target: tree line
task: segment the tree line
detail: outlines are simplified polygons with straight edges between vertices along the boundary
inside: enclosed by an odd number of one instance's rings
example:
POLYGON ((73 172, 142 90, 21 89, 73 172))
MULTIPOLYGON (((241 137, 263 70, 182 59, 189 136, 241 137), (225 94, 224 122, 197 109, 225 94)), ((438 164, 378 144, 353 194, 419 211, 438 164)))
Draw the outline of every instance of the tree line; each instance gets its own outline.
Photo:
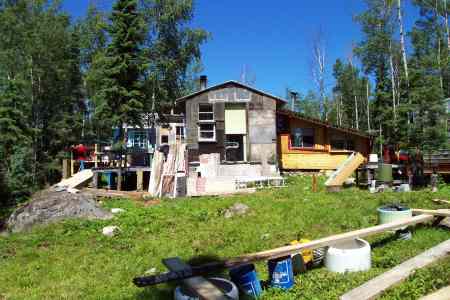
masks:
POLYGON ((449 58, 450 44, 448 17, 450 1, 444 0, 414 0, 410 3, 419 10, 419 14, 410 30, 405 30, 404 19, 404 7, 407 2, 403 0, 365 0, 366 10, 353 19, 361 28, 363 39, 354 45, 348 57, 337 59, 334 64, 332 70, 325 70, 325 52, 323 38, 320 34, 314 39, 312 49, 312 73, 316 88, 310 91, 307 95, 299 97, 294 106, 297 111, 323 119, 334 124, 370 132, 377 137, 377 143, 396 145, 403 148, 419 147, 424 150, 435 149, 447 146, 447 100, 450 96, 450 62, 449 58), (332 73, 334 84, 327 92, 325 81, 326 72, 332 73))
POLYGON ((170 108, 173 100, 194 88, 193 79, 201 67, 200 54, 200 45, 206 41, 209 35, 205 30, 190 27, 194 14, 194 1, 160 0, 116 0, 110 13, 103 11, 91 3, 85 16, 75 20, 62 10, 60 0, 0 0, 0 205, 25 197, 35 190, 60 179, 60 159, 66 155, 70 146, 85 141, 93 142, 111 139, 113 128, 122 128, 124 124, 142 126, 142 113, 170 108))

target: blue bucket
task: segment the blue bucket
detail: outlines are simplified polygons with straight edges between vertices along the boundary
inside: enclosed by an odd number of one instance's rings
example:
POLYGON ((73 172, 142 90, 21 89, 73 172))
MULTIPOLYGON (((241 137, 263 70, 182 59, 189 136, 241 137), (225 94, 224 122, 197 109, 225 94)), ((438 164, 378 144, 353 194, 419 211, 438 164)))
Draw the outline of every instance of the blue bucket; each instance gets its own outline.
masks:
POLYGON ((268 261, 269 276, 269 280, 270 286, 279 288, 284 289, 288 289, 292 287, 295 283, 294 278, 292 264, 292 260, 290 256, 286 256, 288 257, 284 257, 273 259, 268 261))
POLYGON ((248 264, 231 269, 229 273, 231 280, 238 286, 241 291, 250 296, 256 298, 262 293, 262 289, 255 268, 254 264, 248 264))

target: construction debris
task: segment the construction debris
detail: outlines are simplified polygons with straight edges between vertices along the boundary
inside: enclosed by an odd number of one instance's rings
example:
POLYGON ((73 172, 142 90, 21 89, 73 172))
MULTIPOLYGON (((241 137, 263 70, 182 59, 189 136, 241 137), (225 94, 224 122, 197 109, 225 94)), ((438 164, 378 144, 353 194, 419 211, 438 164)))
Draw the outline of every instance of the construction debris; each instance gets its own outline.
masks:
POLYGON ((67 219, 74 218, 99 219, 108 219, 112 218, 112 214, 104 210, 98 205, 93 196, 89 193, 81 192, 76 194, 72 194, 67 192, 56 192, 52 188, 35 193, 30 202, 16 210, 10 217, 7 222, 7 227, 9 231, 18 232, 31 229, 34 225, 47 224, 67 219))
POLYGON ((227 259, 221 261, 211 262, 203 265, 192 267, 189 272, 171 272, 150 276, 136 277, 133 281, 138 287, 142 287, 186 278, 205 274, 205 272, 218 271, 224 269, 231 268, 245 264, 263 260, 287 256, 298 253, 302 250, 307 249, 315 249, 337 244, 337 243, 376 234, 403 227, 432 221, 435 217, 431 215, 421 215, 415 217, 375 226, 335 235, 320 239, 304 243, 286 246, 227 259))
POLYGON ((169 145, 169 151, 166 158, 163 152, 155 151, 152 162, 152 167, 149 184, 149 192, 151 196, 158 197, 177 197, 177 191, 183 190, 176 185, 181 185, 186 183, 178 179, 180 174, 186 177, 186 144, 178 143, 169 145))

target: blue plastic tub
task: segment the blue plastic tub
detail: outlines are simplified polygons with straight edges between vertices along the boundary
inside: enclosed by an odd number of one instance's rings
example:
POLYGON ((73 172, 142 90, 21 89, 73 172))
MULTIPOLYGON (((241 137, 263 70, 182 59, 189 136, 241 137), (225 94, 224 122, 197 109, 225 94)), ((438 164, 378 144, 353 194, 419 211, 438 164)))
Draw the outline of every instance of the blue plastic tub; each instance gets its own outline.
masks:
POLYGON ((270 286, 283 289, 289 289, 295 284, 292 265, 292 260, 290 256, 286 256, 288 257, 284 257, 273 259, 268 261, 269 279, 270 286))
POLYGON ((261 285, 256 272, 254 264, 248 264, 241 266, 237 267, 230 270, 229 274, 231 279, 239 288, 242 292, 249 296, 256 298, 262 293, 261 285))

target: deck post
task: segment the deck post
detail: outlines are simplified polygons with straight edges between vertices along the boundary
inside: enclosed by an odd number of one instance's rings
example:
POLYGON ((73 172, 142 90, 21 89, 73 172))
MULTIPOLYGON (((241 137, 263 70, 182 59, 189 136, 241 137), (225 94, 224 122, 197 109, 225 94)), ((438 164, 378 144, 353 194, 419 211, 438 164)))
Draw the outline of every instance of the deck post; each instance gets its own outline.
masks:
POLYGON ((120 167, 117 173, 117 190, 120 191, 122 190, 122 171, 121 167, 120 167))
POLYGON ((144 178, 143 174, 144 174, 143 170, 139 170, 139 168, 136 172, 137 176, 137 191, 142 192, 143 190, 143 176, 144 178))
POLYGON ((62 175, 63 179, 66 179, 70 177, 71 176, 70 171, 69 163, 69 159, 63 159, 62 164, 62 175))
POLYGON ((95 172, 94 170, 93 177, 93 187, 96 189, 100 188, 99 187, 99 172, 95 172))

